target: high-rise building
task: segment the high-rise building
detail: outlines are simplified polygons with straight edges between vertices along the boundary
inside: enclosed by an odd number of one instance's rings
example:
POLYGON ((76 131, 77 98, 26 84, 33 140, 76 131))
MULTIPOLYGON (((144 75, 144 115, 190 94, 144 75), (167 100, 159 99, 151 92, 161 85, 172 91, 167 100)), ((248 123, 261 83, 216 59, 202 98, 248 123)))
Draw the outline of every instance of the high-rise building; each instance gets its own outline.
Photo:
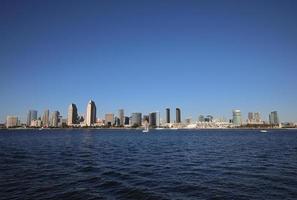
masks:
POLYGON ((153 112, 149 113, 149 126, 154 127, 158 126, 157 125, 157 113, 156 112, 153 112))
POLYGON ((30 126, 31 125, 31 121, 33 120, 37 120, 37 111, 35 110, 29 110, 27 117, 27 126, 30 126))
POLYGON ((14 116, 7 116, 6 121, 6 127, 8 128, 17 127, 18 125, 18 117, 14 116))
POLYGON ((59 123, 59 115, 60 115, 59 111, 54 111, 53 113, 52 111, 51 120, 51 127, 58 127, 59 123))
POLYGON ((124 125, 129 125, 129 122, 130 118, 126 116, 125 115, 125 120, 124 125))
POLYGON ((123 126, 124 124, 125 118, 124 113, 124 109, 119 109, 118 113, 119 111, 118 115, 120 122, 120 124, 118 125, 123 126))
POLYGON ((274 112, 271 112, 269 116, 269 120, 270 124, 274 125, 278 125, 280 123, 279 120, 278 114, 277 111, 272 111, 274 112))
POLYGON ((68 126, 72 126, 73 124, 77 124, 78 122, 78 116, 77 109, 76 105, 72 103, 72 104, 69 105, 68 109, 67 124, 68 126))
POLYGON ((180 108, 176 108, 176 123, 181 123, 181 112, 180 108))
POLYGON ((44 111, 42 118, 42 126, 45 127, 49 127, 49 110, 48 109, 44 111))
POLYGON ((88 103, 87 107, 86 118, 86 124, 87 126, 91 126, 95 124, 96 122, 96 106, 95 104, 91 99, 88 103))
POLYGON ((140 113, 132 113, 131 120, 131 126, 141 126, 142 124, 141 119, 142 121, 142 114, 140 113))
POLYGON ((166 108, 166 123, 170 123, 170 108, 166 108))
POLYGON ((256 113, 252 112, 249 112, 248 115, 248 123, 253 124, 257 124, 261 123, 261 119, 260 114, 259 112, 254 112, 256 113))
POLYGON ((110 113, 107 113, 106 115, 105 113, 105 125, 108 126, 113 126, 114 124, 115 119, 114 121, 115 118, 114 117, 114 114, 110 113))
POLYGON ((242 125, 241 112, 240 110, 233 110, 233 124, 236 126, 241 126, 242 125))
POLYGON ((249 112, 248 115, 248 121, 249 123, 253 123, 254 121, 254 113, 253 112, 249 112))

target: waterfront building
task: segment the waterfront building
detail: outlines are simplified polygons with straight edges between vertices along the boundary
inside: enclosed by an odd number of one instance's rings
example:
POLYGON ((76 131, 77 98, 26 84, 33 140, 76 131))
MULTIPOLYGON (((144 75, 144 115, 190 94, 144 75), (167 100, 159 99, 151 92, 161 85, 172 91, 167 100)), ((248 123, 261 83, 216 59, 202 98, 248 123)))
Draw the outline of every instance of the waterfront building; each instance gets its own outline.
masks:
POLYGON ((51 122, 50 126, 56 128, 54 127, 58 127, 59 123, 59 115, 60 115, 59 111, 56 111, 52 112, 51 118, 51 122))
POLYGON ((120 118, 116 116, 115 115, 114 122, 115 126, 120 127, 121 126, 120 123, 120 118))
POLYGON ((241 126, 242 125, 241 112, 240 110, 233 110, 233 125, 236 126, 241 126))
POLYGON ((176 108, 176 123, 181 123, 181 112, 180 108, 176 108))
POLYGON ((35 120, 32 120, 30 126, 33 127, 41 127, 42 125, 42 121, 39 119, 35 120))
POLYGON ((6 128, 11 128, 19 126, 18 125, 18 117, 14 116, 7 116, 6 121, 6 128))
POLYGON ((94 101, 90 100, 88 103, 87 107, 86 118, 86 124, 87 126, 91 126, 95 124, 96 122, 96 106, 94 101))
POLYGON ((114 114, 112 113, 109 113, 105 114, 105 125, 108 126, 113 126, 114 124, 114 114))
POLYGON ((120 121, 119 126, 123 126, 124 124, 125 118, 124 113, 124 109, 119 109, 118 114, 119 119, 120 121))
POLYGON ((142 121, 142 114, 140 113, 132 113, 131 118, 131 126, 141 126, 142 124, 141 119, 142 121))
POLYGON ((277 111, 274 111, 270 113, 269 117, 269 121, 271 125, 279 125, 279 119, 277 111))
POLYGON ((250 124, 258 124, 262 123, 260 115, 260 113, 258 112, 253 113, 255 112, 249 112, 248 114, 248 118, 247 122, 250 124))
POLYGON ((156 112, 153 112, 149 113, 149 126, 154 127, 158 126, 157 125, 157 113, 156 112))
POLYGON ((78 122, 78 116, 77 109, 76 105, 72 103, 72 104, 69 105, 68 109, 67 124, 68 126, 72 126, 73 124, 77 124, 78 122))
POLYGON ((124 125, 129 125, 129 122, 130 118, 126 116, 125 117, 124 125))
POLYGON ((170 108, 166 108, 166 123, 170 123, 170 108))
POLYGON ((31 125, 31 121, 33 120, 37 120, 37 111, 35 110, 29 110, 27 117, 27 126, 30 126, 31 125))
POLYGON ((50 110, 46 109, 43 114, 42 119, 42 126, 45 127, 49 127, 49 111, 50 110))

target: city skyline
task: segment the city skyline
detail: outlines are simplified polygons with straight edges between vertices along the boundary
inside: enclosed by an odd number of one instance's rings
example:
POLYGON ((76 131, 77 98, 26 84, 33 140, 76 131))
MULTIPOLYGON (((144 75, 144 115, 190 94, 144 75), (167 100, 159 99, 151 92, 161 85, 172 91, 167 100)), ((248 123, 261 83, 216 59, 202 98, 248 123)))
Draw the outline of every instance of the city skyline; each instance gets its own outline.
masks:
POLYGON ((73 103, 69 104, 66 116, 62 116, 59 110, 51 112, 51 117, 49 120, 49 116, 50 112, 49 109, 44 110, 43 114, 38 115, 38 110, 29 109, 26 120, 22 121, 17 115, 7 115, 5 122, 8 123, 8 118, 12 117, 17 119, 18 124, 26 124, 27 127, 35 126, 39 119, 43 126, 46 127, 53 126, 55 123, 54 127, 58 126, 58 120, 62 125, 63 121, 69 126, 80 124, 91 126, 98 123, 97 120, 103 120, 105 125, 110 126, 116 125, 117 126, 123 126, 126 117, 131 118, 132 122, 137 118, 137 125, 139 121, 141 125, 145 120, 148 120, 150 125, 159 127, 160 123, 165 124, 172 123, 181 124, 185 123, 188 124, 191 120, 191 123, 208 122, 213 122, 213 120, 218 120, 218 122, 232 122, 236 126, 240 126, 244 124, 273 124, 288 123, 280 120, 278 115, 278 111, 271 111, 268 115, 268 120, 262 115, 258 112, 248 112, 246 119, 242 114, 241 110, 236 109, 232 110, 232 118, 227 118, 224 116, 214 116, 209 113, 205 116, 200 114, 201 115, 186 117, 182 118, 182 110, 179 108, 175 108, 175 115, 170 112, 170 108, 166 107, 163 111, 157 111, 146 113, 140 112, 136 112, 128 113, 122 108, 117 110, 118 112, 117 114, 112 112, 106 113, 102 113, 102 117, 98 115, 97 110, 96 104, 93 100, 89 100, 87 104, 86 111, 85 113, 78 113, 77 105, 73 103), (175 117, 175 120, 170 120, 171 117, 175 117), (141 115, 139 116, 135 117, 137 115, 141 115))
POLYGON ((0 33, 0 70, 1 74, 0 85, 1 92, 0 109, 0 122, 5 122, 7 116, 16 115, 24 122, 30 109, 37 110, 40 117, 45 109, 52 111, 58 110, 62 116, 67 116, 67 108, 71 102, 75 102, 79 114, 85 113, 86 103, 92 98, 96 103, 98 117, 103 118, 105 113, 118 113, 117 109, 124 108, 126 113, 140 112, 147 113, 169 107, 173 114, 175 108, 182 108, 182 119, 190 117, 197 119, 199 115, 210 115, 232 119, 232 110, 240 109, 245 119, 249 112, 259 112, 264 120, 269 121, 268 116, 271 111, 278 110, 281 121, 297 122, 296 70, 297 62, 297 26, 295 22, 297 6, 297 1, 241 1, 229 0, 223 1, 146 1, 138 2, 132 1, 120 2, 112 1, 84 2, 78 1, 73 3, 50 1, 39 2, 31 1, 22 2, 0 1, 0 24, 4 31, 0 33))

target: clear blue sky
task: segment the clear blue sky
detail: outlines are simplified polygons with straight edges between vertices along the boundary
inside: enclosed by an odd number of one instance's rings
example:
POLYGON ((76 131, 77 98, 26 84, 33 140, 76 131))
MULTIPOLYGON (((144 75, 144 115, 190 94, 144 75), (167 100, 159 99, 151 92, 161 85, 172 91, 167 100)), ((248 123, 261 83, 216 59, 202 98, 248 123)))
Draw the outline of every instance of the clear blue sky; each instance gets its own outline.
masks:
POLYGON ((41 113, 44 109, 59 110, 65 117, 68 105, 73 102, 77 105, 80 114, 85 113, 87 102, 92 98, 96 103, 99 117, 108 112, 116 112, 118 108, 124 108, 127 113, 136 111, 145 112, 159 110, 163 116, 165 107, 181 107, 183 118, 191 116, 196 119, 199 114, 211 114, 217 117, 222 116, 230 118, 232 109, 241 109, 245 119, 248 111, 260 111, 265 119, 270 111, 278 110, 282 121, 297 121, 297 1, 249 0, 224 1, 220 0, 183 0, 113 1, 109 0, 87 1, 38 1, 0 0, 0 7, 0 121, 4 121, 6 115, 18 115, 24 120, 29 109, 37 109, 41 113))

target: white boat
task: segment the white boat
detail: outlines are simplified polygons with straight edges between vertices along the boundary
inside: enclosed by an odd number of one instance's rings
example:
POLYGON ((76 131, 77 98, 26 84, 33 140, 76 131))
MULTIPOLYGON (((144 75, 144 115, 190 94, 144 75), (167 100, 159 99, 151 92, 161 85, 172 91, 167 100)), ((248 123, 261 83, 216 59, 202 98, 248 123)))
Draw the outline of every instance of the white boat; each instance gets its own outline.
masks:
POLYGON ((260 130, 261 133, 267 133, 269 131, 265 130, 260 130))
POLYGON ((141 132, 145 133, 148 133, 149 131, 149 126, 147 122, 144 124, 144 130, 141 132))
POLYGON ((178 128, 170 128, 170 130, 178 130, 178 128))

